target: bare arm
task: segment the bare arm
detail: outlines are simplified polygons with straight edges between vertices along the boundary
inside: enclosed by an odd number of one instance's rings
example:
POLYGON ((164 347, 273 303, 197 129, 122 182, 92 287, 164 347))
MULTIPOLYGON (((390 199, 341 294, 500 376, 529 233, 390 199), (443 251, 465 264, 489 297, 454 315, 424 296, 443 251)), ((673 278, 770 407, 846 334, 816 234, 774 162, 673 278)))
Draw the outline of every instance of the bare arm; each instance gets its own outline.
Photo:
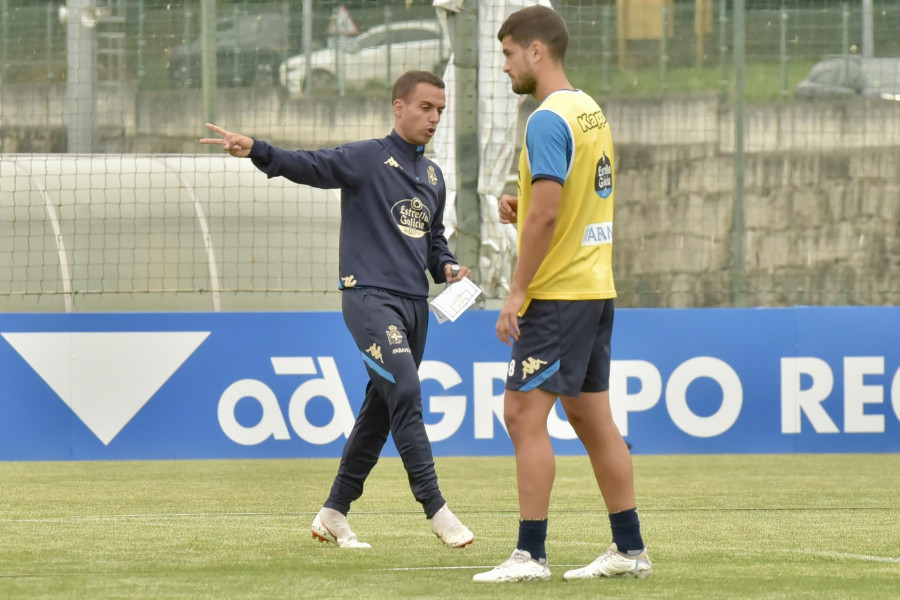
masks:
POLYGON ((512 282, 509 296, 501 310, 496 329, 500 341, 510 345, 510 339, 517 340, 519 335, 518 314, 524 304, 527 290, 545 257, 549 249, 555 228, 560 203, 562 196, 562 184, 548 179, 539 179, 533 183, 531 205, 521 229, 520 251, 512 282))

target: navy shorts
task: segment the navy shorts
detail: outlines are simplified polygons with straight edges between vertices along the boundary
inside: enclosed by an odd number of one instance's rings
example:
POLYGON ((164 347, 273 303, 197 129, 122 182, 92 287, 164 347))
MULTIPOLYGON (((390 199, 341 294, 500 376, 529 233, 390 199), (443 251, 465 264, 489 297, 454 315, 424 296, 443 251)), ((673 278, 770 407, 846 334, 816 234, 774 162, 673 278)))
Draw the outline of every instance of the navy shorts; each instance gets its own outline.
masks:
POLYGON ((505 386, 508 390, 527 391, 539 389, 556 394, 575 397, 582 392, 600 392, 608 390, 611 354, 610 345, 614 312, 614 300, 608 299, 574 301, 552 300, 532 300, 525 313, 519 320, 520 336, 514 343, 505 386))

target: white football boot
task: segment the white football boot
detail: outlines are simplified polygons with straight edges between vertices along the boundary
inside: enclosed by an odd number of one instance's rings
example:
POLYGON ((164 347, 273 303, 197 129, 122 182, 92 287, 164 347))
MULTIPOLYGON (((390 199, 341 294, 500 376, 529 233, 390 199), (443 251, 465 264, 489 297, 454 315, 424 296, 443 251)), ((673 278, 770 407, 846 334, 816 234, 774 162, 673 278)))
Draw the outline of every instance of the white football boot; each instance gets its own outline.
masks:
POLYGON ((506 582, 533 581, 546 580, 552 576, 546 559, 540 560, 533 559, 528 551, 516 549, 508 559, 490 571, 473 575, 473 582, 499 583, 506 582))
POLYGON ((431 518, 432 532, 446 545, 453 548, 461 548, 473 542, 474 536, 472 532, 453 514, 445 503, 443 507, 431 518))
POLYGON ((637 556, 632 556, 619 552, 615 543, 612 543, 606 551, 590 564, 581 568, 568 571, 564 574, 564 580, 587 579, 605 577, 634 577, 642 579, 652 573, 652 564, 645 548, 637 556))
POLYGON ((316 516, 311 526, 312 537, 321 542, 329 542, 335 544, 341 548, 353 548, 362 549, 371 548, 370 544, 358 540, 356 535, 350 528, 346 516, 335 510, 323 507, 316 516))

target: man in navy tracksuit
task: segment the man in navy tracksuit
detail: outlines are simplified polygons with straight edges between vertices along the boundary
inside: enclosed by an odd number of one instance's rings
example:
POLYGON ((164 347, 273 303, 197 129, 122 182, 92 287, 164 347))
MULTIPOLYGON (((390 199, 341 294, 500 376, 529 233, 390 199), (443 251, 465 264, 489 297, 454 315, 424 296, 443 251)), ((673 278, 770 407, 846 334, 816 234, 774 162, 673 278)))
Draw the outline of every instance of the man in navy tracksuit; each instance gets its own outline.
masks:
POLYGON ((346 516, 352 502, 361 496, 366 478, 377 461, 389 433, 393 436, 416 499, 421 503, 435 533, 447 546, 462 547, 472 542, 475 536, 450 512, 438 486, 431 449, 424 425, 418 367, 423 357, 428 321, 428 270, 436 283, 459 280, 472 272, 457 264, 444 235, 443 215, 446 191, 441 169, 424 155, 425 144, 432 138, 445 106, 444 82, 435 75, 422 71, 410 71, 398 78, 392 92, 395 127, 388 137, 346 144, 335 149, 312 151, 288 151, 207 123, 207 127, 223 137, 201 139, 202 144, 219 144, 233 156, 248 157, 269 177, 282 176, 301 184, 322 188, 342 189, 339 269, 343 318, 359 349, 369 375, 365 399, 343 451, 340 466, 328 498, 312 524, 312 537, 348 548, 369 548, 350 529, 346 516))

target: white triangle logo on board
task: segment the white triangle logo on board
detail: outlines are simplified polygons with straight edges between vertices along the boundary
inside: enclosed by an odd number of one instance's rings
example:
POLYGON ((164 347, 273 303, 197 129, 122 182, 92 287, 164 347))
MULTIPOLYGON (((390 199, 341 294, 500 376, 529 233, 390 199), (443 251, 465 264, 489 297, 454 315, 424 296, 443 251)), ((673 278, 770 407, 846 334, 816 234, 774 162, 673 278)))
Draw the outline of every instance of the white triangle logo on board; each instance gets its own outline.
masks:
POLYGON ((95 435, 107 446, 129 422, 207 338, 210 332, 29 332, 0 334, 95 435))

